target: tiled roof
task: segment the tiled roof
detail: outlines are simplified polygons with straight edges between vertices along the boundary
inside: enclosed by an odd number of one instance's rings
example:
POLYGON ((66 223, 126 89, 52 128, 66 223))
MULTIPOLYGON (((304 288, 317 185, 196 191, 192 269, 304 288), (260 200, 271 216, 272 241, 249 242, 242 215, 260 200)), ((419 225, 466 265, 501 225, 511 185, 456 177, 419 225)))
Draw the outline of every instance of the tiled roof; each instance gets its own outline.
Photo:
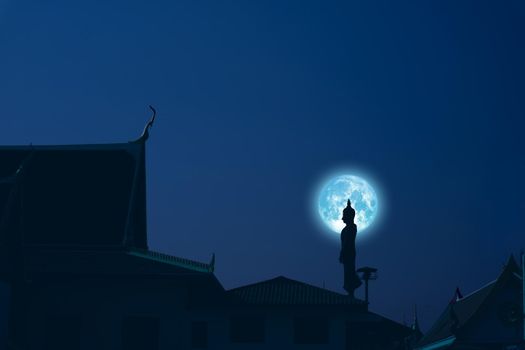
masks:
POLYGON ((214 257, 212 257, 212 261, 208 264, 200 262, 195 261, 188 259, 148 250, 137 249, 133 248, 128 251, 129 255, 135 256, 179 267, 200 272, 211 273, 214 271, 214 257))
POLYGON ((281 276, 276 278, 245 286, 229 290, 228 293, 232 296, 237 298, 243 303, 255 305, 365 305, 365 302, 356 298, 311 285, 281 276))
POLYGON ((447 339, 455 338, 451 328, 460 329, 473 317, 488 298, 492 291, 498 286, 503 284, 509 277, 514 278, 519 277, 520 269, 511 255, 503 271, 497 279, 491 282, 474 292, 454 302, 450 303, 432 327, 424 336, 418 344, 417 349, 430 349, 434 343, 436 344, 447 339))
POLYGON ((423 346, 453 336, 451 329, 454 323, 457 322, 457 326, 458 328, 462 326, 471 318, 493 289, 496 284, 495 280, 475 292, 455 302, 448 305, 437 321, 422 339, 418 345, 423 346), (455 316, 457 317, 457 321, 453 321, 455 316))

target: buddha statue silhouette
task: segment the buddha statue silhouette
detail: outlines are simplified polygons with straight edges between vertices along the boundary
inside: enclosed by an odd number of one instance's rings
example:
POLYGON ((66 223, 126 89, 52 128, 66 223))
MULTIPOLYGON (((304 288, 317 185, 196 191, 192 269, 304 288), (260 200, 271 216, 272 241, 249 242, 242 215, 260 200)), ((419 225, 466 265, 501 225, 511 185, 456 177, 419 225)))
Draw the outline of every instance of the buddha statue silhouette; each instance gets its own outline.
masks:
POLYGON ((343 211, 343 215, 342 220, 346 225, 341 232, 341 248, 339 260, 344 266, 344 285, 343 287, 349 295, 354 296, 354 292, 362 283, 356 273, 356 252, 355 243, 357 232, 357 227, 354 222, 355 212, 351 205, 350 200, 348 199, 346 208, 343 211))

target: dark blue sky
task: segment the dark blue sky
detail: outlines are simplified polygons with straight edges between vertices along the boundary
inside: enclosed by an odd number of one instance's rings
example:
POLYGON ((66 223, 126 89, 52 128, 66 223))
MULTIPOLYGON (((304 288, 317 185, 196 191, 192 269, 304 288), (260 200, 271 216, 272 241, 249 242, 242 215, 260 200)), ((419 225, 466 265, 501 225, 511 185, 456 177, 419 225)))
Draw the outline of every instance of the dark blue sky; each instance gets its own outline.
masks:
POLYGON ((417 303, 426 329, 449 300, 457 284, 466 294, 496 277, 508 255, 525 247, 524 199, 525 55, 525 5, 521 1, 342 2, 320 1, 73 1, 0 0, 0 139, 2 144, 48 144, 121 142, 137 138, 149 116, 148 103, 157 107, 159 114, 148 145, 148 204, 150 247, 156 250, 207 262, 212 252, 217 253, 217 275, 227 288, 282 275, 342 291, 342 269, 338 262, 338 242, 319 226, 311 210, 312 193, 326 175, 343 168, 362 170, 374 178, 384 199, 381 224, 372 228, 373 237, 358 244, 358 265, 378 266, 381 278, 372 284, 372 309, 399 321, 417 303))

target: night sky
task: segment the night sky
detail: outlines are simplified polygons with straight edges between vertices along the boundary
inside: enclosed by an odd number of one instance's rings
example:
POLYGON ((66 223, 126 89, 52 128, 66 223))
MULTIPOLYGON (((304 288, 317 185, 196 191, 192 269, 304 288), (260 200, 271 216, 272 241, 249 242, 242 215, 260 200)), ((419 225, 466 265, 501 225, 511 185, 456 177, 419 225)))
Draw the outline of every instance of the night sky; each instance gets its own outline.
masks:
POLYGON ((381 197, 381 218, 358 243, 358 266, 369 265, 379 268, 380 278, 371 285, 371 310, 400 321, 411 316, 414 303, 418 305, 423 328, 427 330, 459 286, 465 295, 497 277, 508 255, 525 247, 525 184, 525 138, 525 4, 520 1, 416 1, 412 2, 332 1, 74 1, 0 0, 0 143, 5 144, 63 144, 124 142, 137 138, 149 117, 148 103, 155 106, 159 112, 148 143, 148 213, 150 249, 206 262, 216 253, 216 274, 226 289, 282 275, 342 292, 342 266, 338 263, 339 245, 336 235, 320 225, 312 206, 321 180, 345 169, 372 179, 381 197))

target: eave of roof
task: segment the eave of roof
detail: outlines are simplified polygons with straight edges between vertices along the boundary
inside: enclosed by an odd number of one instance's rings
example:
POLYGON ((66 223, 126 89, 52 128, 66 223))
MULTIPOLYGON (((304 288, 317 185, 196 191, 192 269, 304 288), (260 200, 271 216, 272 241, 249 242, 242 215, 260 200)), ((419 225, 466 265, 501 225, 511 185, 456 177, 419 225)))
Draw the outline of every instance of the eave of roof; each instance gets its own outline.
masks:
POLYGON ((149 260, 183 268, 186 269, 204 273, 214 273, 214 263, 210 263, 208 264, 184 258, 174 256, 149 250, 145 250, 136 248, 131 248, 127 250, 127 254, 149 260))
POLYGON ((79 150, 127 150, 139 143, 133 142, 116 143, 96 144, 77 144, 55 145, 0 145, 0 151, 58 151, 62 150, 66 151, 79 150))
POLYGON ((450 346, 454 343, 456 339, 455 336, 450 336, 450 337, 436 341, 420 347, 416 347, 415 350, 434 350, 445 349, 450 346))
MULTIPOLYGON (((26 272, 38 276, 87 276, 103 278, 109 276, 165 276, 178 276, 203 275, 214 276, 213 272, 214 268, 213 264, 208 264, 160 253, 135 248, 107 247, 95 247, 88 249, 84 247, 72 247, 41 246, 37 247, 28 247, 24 254, 26 272)), ((5 253, 0 253, 3 258, 5 253)))

